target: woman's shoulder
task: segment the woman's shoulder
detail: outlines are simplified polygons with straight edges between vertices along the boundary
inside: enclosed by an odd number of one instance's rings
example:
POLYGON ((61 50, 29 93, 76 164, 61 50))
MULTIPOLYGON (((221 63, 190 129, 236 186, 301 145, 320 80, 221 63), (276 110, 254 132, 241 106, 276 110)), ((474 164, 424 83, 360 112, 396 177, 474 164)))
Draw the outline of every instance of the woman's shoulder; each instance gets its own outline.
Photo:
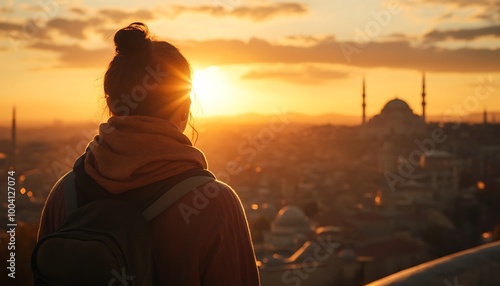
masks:
POLYGON ((191 192, 184 196, 175 204, 170 208, 169 213, 175 212, 182 217, 182 220, 187 224, 201 220, 207 223, 207 221, 213 221, 215 224, 225 220, 238 217, 243 213, 243 208, 240 199, 234 190, 227 184, 218 180, 213 180, 202 185, 192 190, 191 192))
POLYGON ((63 176, 55 183, 48 196, 45 202, 41 216, 38 237, 40 238, 48 234, 55 232, 61 224, 64 219, 66 214, 65 211, 64 183, 69 173, 63 176))
POLYGON ((226 200, 230 200, 239 202, 239 198, 235 191, 234 191, 232 187, 225 183, 216 179, 203 184, 192 191, 199 197, 203 197, 208 200, 212 200, 217 203, 218 202, 222 202, 226 200))

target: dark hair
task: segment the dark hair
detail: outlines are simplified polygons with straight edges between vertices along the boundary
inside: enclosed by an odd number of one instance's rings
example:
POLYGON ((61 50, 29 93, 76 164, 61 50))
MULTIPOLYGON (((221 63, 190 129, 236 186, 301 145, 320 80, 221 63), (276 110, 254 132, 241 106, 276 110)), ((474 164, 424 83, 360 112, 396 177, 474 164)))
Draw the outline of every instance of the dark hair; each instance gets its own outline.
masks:
POLYGON ((114 41, 116 48, 116 53, 107 70, 104 77, 104 91, 110 113, 114 115, 143 115, 161 117, 166 118, 185 101, 189 98, 192 86, 191 79, 191 66, 176 47, 165 41, 156 41, 150 34, 147 26, 139 22, 135 22, 117 31, 114 37, 114 41))

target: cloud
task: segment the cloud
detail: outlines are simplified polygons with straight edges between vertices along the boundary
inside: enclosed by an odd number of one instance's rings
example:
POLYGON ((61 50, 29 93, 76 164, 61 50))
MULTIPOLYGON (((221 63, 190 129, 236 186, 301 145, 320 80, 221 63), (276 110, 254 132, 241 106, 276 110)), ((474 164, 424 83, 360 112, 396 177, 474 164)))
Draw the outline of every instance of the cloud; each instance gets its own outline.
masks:
POLYGON ((386 36, 386 39, 399 40, 407 40, 411 38, 409 36, 402 33, 393 33, 386 36))
POLYGON ((14 12, 14 9, 10 7, 0 7, 0 13, 2 13, 6 14, 14 12))
POLYGON ((59 57, 59 63, 54 67, 75 68, 90 68, 101 67, 105 68, 114 55, 114 50, 110 49, 97 49, 91 50, 85 49, 77 45, 61 45, 38 42, 30 45, 30 48, 35 49, 56 52, 59 57))
POLYGON ((281 3, 277 3, 257 6, 240 6, 230 9, 219 6, 204 5, 194 6, 188 6, 178 5, 173 7, 173 15, 175 16, 186 13, 198 13, 207 14, 214 17, 222 17, 229 16, 241 18, 247 18, 254 21, 263 21, 274 17, 281 16, 298 15, 307 13, 308 9, 305 5, 298 3, 285 2, 281 3))
MULTIPOLYGON (((103 35, 104 40, 110 37, 110 31, 112 31, 111 36, 120 28, 134 21, 145 21, 155 19, 156 15, 154 11, 142 10, 129 11, 117 9, 103 9, 95 11, 91 14, 87 11, 73 6, 70 11, 77 17, 67 18, 60 17, 44 19, 46 21, 34 21, 30 17, 23 25, 13 21, 0 21, 0 32, 8 32, 10 38, 18 40, 26 40, 41 39, 50 40, 56 43, 60 40, 51 32, 55 31, 63 35, 79 40, 86 40, 86 30, 93 31, 103 35)), ((24 8, 30 7, 34 9, 39 6, 28 5, 24 8)))
MULTIPOLYGON (((416 5, 423 4, 452 6, 451 14, 454 14, 459 9, 474 8, 481 10, 471 19, 475 19, 486 20, 495 23, 500 19, 500 0, 473 0, 475 1, 467 0, 421 0, 417 2, 412 2, 416 5)), ((444 20, 448 17, 443 17, 442 20, 444 20)), ((450 13, 444 16, 450 16, 450 13)))
POLYGON ((312 46, 306 47, 289 46, 273 44, 263 40, 254 38, 247 42, 236 40, 216 40, 192 42, 181 47, 182 51, 197 62, 209 65, 243 64, 256 63, 282 63, 286 64, 317 63, 342 64, 368 68, 377 67, 397 68, 423 70, 437 72, 484 72, 499 71, 500 49, 473 49, 467 48, 452 50, 433 47, 419 47, 411 46, 409 42, 404 40, 388 42, 371 42, 364 48, 360 48, 358 43, 350 42, 338 42, 334 40, 327 39, 312 46))
POLYGON ((91 24, 87 21, 79 20, 71 20, 60 18, 56 18, 47 22, 46 27, 59 31, 61 34, 69 36, 74 38, 81 39, 85 39, 84 30, 87 27, 91 24))
POLYGON ((20 9, 20 10, 28 12, 35 12, 44 11, 43 6, 40 4, 35 4, 21 3, 16 6, 20 9))
POLYGON ((147 10, 141 9, 143 10, 126 11, 119 9, 103 9, 98 12, 100 18, 104 21, 111 21, 117 23, 121 23, 126 21, 130 21, 137 22, 150 20, 155 19, 155 14, 152 10, 147 10))
POLYGON ((314 45, 316 44, 323 41, 328 41, 335 40, 335 37, 331 35, 320 36, 312 35, 292 35, 284 38, 284 42, 288 44, 289 42, 291 45, 308 46, 314 45))
MULTIPOLYGON (((248 40, 220 39, 175 43, 189 58, 202 65, 220 65, 266 63, 273 64, 337 64, 368 68, 373 67, 401 68, 439 72, 499 72, 500 48, 485 49, 475 48, 450 49, 435 47, 431 45, 411 45, 418 42, 402 34, 396 34, 376 42, 365 43, 366 47, 360 47, 359 43, 339 41, 332 35, 305 35, 291 35, 276 43, 256 38, 248 40)), ((37 29, 31 38, 22 38, 24 25, 11 21, 0 21, 0 32, 21 40, 25 39, 31 49, 48 51, 57 54, 59 61, 58 66, 71 67, 101 67, 110 60, 114 52, 111 41, 109 41, 109 49, 88 49, 81 45, 64 43, 54 35, 61 34, 83 42, 88 34, 97 33, 108 39, 112 37, 118 28, 133 21, 151 20, 160 15, 156 10, 142 10, 130 11, 118 9, 102 9, 92 11, 80 17, 68 18, 53 18, 37 29)), ((223 11, 237 17, 249 17, 255 20, 268 18, 292 11, 306 11, 305 7, 290 2, 265 6, 225 8, 210 6, 197 6, 223 11), (291 9, 282 7, 300 7, 291 9), (267 9, 258 10, 263 7, 267 9)), ((270 70, 252 71, 244 76, 248 79, 272 77, 283 80, 296 80, 305 83, 320 79, 341 76, 333 71, 312 68, 304 71, 288 70, 270 70)), ((500 37, 500 24, 487 27, 446 31, 434 30, 424 35, 424 44, 450 39, 471 40, 484 36, 493 36, 500 37)))
POLYGON ((234 9, 231 14, 238 17, 248 17, 254 20, 258 21, 263 20, 279 15, 284 15, 303 14, 307 12, 307 8, 303 4, 293 3, 278 3, 271 6, 244 7, 239 7, 234 9))
MULTIPOLYGON (((147 22, 165 16, 157 9, 153 9, 126 10, 115 8, 107 8, 94 10, 90 10, 82 7, 68 7, 71 17, 65 17, 45 18, 39 21, 34 21, 30 18, 26 19, 25 23, 19 23, 13 20, 0 20, 0 33, 7 36, 18 43, 22 41, 27 42, 36 39, 42 39, 56 43, 62 41, 56 35, 62 35, 70 37, 77 40, 85 40, 89 34, 93 32, 102 35, 103 39, 107 39, 112 38, 115 32, 119 29, 132 22, 139 21, 147 22)), ((184 10, 197 9, 201 12, 205 9, 216 9, 212 12, 219 11, 223 14, 227 14, 237 17, 248 17, 257 21, 269 18, 279 14, 298 13, 301 11, 305 11, 305 7, 299 4, 291 3, 281 3, 277 4, 251 7, 243 6, 229 9, 215 6, 200 6, 197 8, 180 6, 176 6, 180 14, 184 10)), ((26 10, 30 12, 43 10, 42 6, 23 3, 17 5, 18 9, 26 10)), ((1 8, 0 12, 9 10, 1 8)))
POLYGON ((74 13, 78 15, 82 15, 82 16, 87 14, 87 11, 85 9, 78 7, 72 7, 70 10, 70 12, 74 13))
POLYGON ((96 27, 96 30, 95 30, 98 34, 102 35, 102 37, 106 40, 112 39, 114 38, 114 34, 116 33, 118 29, 116 28, 110 28, 100 27, 96 27))
POLYGON ((298 69, 292 69, 284 67, 269 69, 253 70, 243 75, 241 79, 276 79, 285 81, 290 82, 296 84, 318 84, 323 83, 330 80, 343 78, 348 77, 349 73, 341 72, 335 70, 312 66, 309 66, 298 69))
POLYGON ((490 26, 478 28, 470 29, 463 29, 442 31, 440 30, 434 30, 426 34, 424 37, 426 41, 441 41, 449 39, 466 40, 472 40, 480 37, 487 36, 491 36, 500 37, 500 24, 495 26, 490 26))
POLYGON ((485 20, 491 23, 498 23, 500 20, 500 2, 498 2, 496 6, 497 7, 486 7, 479 13, 475 16, 476 19, 485 20))
POLYGON ((461 7, 472 6, 486 6, 499 5, 500 1, 490 0, 473 0, 475 1, 467 0, 423 0, 419 1, 422 3, 437 4, 444 4, 457 6, 461 7))
POLYGON ((0 21, 0 31, 18 31, 22 29, 23 25, 11 22, 8 22, 0 21))
MULTIPOLYGON (((273 44, 267 41, 255 38, 248 41, 234 40, 218 40, 192 41, 181 43, 173 43, 192 61, 202 65, 218 65, 251 64, 259 63, 268 64, 340 64, 366 68, 381 67, 420 70, 432 72, 499 72, 500 49, 480 49, 464 48, 455 50, 433 47, 421 47, 413 46, 406 40, 387 42, 371 42, 365 48, 361 48, 355 42, 340 42, 330 39, 326 39, 312 46, 296 46, 273 44)), ((89 50, 76 46, 67 46, 44 43, 32 44, 33 49, 41 49, 58 53, 62 66, 69 67, 104 67, 109 61, 113 55, 113 50, 110 44, 109 49, 89 50)), ((254 78, 264 74, 253 73, 254 78)), ((315 75, 322 74, 316 70, 315 75)))

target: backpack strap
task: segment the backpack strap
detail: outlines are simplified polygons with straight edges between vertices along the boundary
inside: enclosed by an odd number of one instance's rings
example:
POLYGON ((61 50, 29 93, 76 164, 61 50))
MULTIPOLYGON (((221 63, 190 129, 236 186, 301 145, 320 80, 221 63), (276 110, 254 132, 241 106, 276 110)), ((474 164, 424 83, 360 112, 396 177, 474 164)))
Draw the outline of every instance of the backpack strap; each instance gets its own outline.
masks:
POLYGON ((192 169, 185 172, 155 183, 118 195, 114 195, 108 192, 95 182, 85 171, 83 164, 86 154, 85 152, 75 163, 72 171, 68 173, 64 181, 64 186, 66 210, 67 214, 92 201, 102 199, 116 199, 134 202, 142 212, 145 220, 149 222, 185 195, 196 188, 210 181, 215 180, 215 176, 210 171, 202 169, 192 169), (83 189, 85 192, 79 191, 83 189))
POLYGON ((74 211, 78 208, 77 203, 77 193, 76 188, 75 175, 73 171, 69 171, 71 172, 68 172, 64 180, 64 193, 65 203, 66 215, 74 211))
POLYGON ((196 188, 215 179, 213 177, 205 176, 194 176, 186 179, 178 183, 166 192, 146 209, 143 211, 143 215, 146 221, 150 221, 167 209, 185 195, 196 188))

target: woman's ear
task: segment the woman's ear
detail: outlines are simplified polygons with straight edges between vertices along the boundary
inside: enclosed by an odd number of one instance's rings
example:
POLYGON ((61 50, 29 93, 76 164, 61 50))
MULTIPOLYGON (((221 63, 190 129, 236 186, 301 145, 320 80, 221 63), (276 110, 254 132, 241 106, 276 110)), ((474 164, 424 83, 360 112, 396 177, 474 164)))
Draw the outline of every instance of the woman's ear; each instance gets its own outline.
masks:
POLYGON ((106 96, 106 103, 108 108, 108 112, 111 117, 113 114, 112 108, 111 101, 109 96, 106 96))
POLYGON ((181 103, 181 104, 168 119, 169 120, 182 132, 185 130, 189 119, 191 101, 188 99, 181 103))
POLYGON ((182 119, 185 120, 187 120, 189 116, 190 112, 191 101, 192 100, 188 99, 183 103, 183 105, 182 107, 184 112, 183 113, 182 119))

